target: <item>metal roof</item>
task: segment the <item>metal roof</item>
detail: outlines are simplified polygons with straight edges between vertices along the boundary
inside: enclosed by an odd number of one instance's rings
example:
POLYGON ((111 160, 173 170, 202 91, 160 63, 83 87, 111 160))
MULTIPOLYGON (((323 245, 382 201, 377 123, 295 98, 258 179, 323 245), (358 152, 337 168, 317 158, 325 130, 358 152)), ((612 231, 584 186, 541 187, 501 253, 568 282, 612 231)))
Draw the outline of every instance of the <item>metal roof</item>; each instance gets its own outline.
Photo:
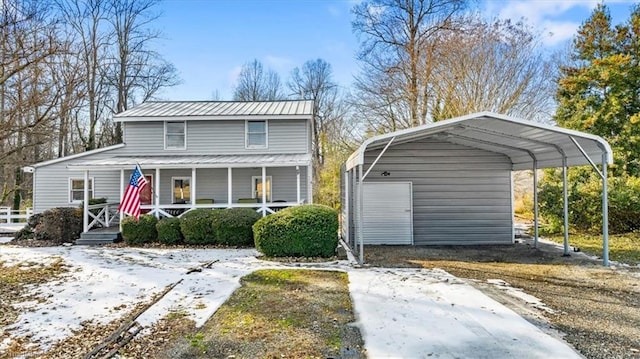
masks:
POLYGON ((510 117, 489 112, 482 112, 385 134, 369 138, 347 160, 346 166, 347 170, 364 163, 364 153, 369 150, 381 148, 393 141, 391 145, 427 138, 434 138, 444 141, 503 154, 511 158, 513 170, 533 169, 534 157, 537 161, 537 168, 561 167, 563 156, 566 156, 568 166, 583 165, 589 164, 589 159, 595 163, 600 163, 604 154, 608 163, 612 163, 612 152, 608 143, 601 137, 581 132, 510 117), (582 151, 590 158, 587 159, 582 151))
POLYGON ((23 169, 36 168, 53 164, 57 163, 87 156, 108 151, 124 147, 126 145, 122 143, 118 144, 105 147, 87 151, 50 160, 37 163, 30 166, 23 167, 25 168, 23 169))
POLYGON ((116 156, 104 159, 92 160, 70 164, 67 167, 74 170, 90 170, 95 171, 121 169, 131 169, 138 163, 142 169, 151 168, 169 168, 173 169, 182 168, 226 168, 230 167, 234 168, 263 167, 308 166, 311 162, 311 158, 309 154, 252 154, 250 155, 176 155, 154 156, 116 156))
POLYGON ((202 119, 244 119, 248 118, 269 119, 278 118, 301 119, 308 119, 313 113, 313 100, 283 100, 281 101, 265 101, 253 102, 231 101, 151 101, 143 103, 133 108, 114 115, 114 120, 119 122, 140 121, 150 121, 165 120, 169 118, 176 118, 193 120, 202 119))

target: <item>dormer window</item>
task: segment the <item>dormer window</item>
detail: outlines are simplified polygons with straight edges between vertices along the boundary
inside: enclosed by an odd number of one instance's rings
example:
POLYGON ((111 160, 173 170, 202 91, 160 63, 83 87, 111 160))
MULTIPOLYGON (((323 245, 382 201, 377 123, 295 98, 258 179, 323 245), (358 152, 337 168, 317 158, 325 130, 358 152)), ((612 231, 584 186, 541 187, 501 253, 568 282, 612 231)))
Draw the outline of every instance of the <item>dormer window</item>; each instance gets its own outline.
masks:
POLYGON ((262 120, 260 121, 246 121, 246 125, 245 129, 246 133, 245 140, 246 148, 250 149, 257 148, 267 148, 267 120, 262 120))
POLYGON ((186 121, 167 121, 164 123, 165 143, 165 149, 170 150, 182 150, 186 149, 186 121))

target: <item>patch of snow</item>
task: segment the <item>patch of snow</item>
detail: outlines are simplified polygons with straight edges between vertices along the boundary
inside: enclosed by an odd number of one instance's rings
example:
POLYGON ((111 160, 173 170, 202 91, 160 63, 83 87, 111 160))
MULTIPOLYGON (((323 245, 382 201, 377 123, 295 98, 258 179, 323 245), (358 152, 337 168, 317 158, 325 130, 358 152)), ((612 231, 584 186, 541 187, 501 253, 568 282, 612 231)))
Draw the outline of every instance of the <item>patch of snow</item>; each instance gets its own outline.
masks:
POLYGON ((7 243, 12 241, 13 239, 13 237, 0 237, 0 243, 7 243))
POLYGON ((529 294, 525 293, 521 288, 517 288, 513 287, 508 283, 500 279, 488 279, 487 282, 494 285, 497 288, 504 291, 507 294, 513 297, 517 298, 521 300, 527 304, 551 314, 553 314, 554 310, 550 308, 543 302, 538 298, 529 294))

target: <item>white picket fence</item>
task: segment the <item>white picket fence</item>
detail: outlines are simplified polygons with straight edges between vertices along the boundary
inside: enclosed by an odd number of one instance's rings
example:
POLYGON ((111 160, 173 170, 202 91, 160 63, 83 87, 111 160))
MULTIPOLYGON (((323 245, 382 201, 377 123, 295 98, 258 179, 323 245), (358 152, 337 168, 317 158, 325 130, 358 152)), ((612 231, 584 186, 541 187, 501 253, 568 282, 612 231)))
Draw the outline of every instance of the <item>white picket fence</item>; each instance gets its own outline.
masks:
POLYGON ((26 222, 29 217, 33 215, 33 208, 27 208, 23 210, 12 210, 11 207, 0 207, 0 223, 26 222))

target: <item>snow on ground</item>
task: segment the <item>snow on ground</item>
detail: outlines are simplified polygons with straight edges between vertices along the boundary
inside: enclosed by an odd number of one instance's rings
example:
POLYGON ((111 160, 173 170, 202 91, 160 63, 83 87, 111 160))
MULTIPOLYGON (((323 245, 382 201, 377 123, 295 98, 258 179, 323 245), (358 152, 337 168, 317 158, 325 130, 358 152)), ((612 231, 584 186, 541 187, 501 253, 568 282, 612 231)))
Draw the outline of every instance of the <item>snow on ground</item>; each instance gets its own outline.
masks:
POLYGON ((582 358, 567 345, 548 335, 510 310, 459 279, 441 270, 372 268, 365 270, 349 270, 350 289, 368 355, 372 358, 525 358, 582 358))
MULTIPOLYGON (((26 262, 51 262, 60 256, 70 268, 66 277, 37 287, 33 290, 47 300, 43 303, 29 302, 21 305, 24 309, 16 324, 5 328, 13 337, 31 336, 45 350, 81 327, 81 322, 88 320, 105 323, 120 317, 137 303, 146 301, 169 285, 183 278, 181 283, 139 318, 140 325, 151 325, 171 311, 180 311, 188 314, 200 327, 239 286, 239 278, 257 269, 292 267, 282 264, 262 261, 256 258, 257 252, 251 249, 224 250, 220 249, 156 249, 89 247, 82 246, 30 248, 0 246, 0 262, 10 265, 26 262), (211 261, 217 261, 210 268, 187 275, 188 270, 211 261)), ((412 358, 432 356, 442 358, 467 357, 484 358, 508 357, 535 358, 539 357, 580 358, 567 345, 545 334, 510 310, 489 298, 466 283, 440 270, 364 268, 352 268, 342 261, 322 264, 292 265, 303 268, 316 268, 347 271, 355 310, 368 354, 372 358, 397 357, 412 358)), ((9 342, 0 343, 0 352, 9 342)))
POLYGON ((0 244, 2 243, 6 243, 10 242, 13 238, 14 237, 0 237, 0 244))

